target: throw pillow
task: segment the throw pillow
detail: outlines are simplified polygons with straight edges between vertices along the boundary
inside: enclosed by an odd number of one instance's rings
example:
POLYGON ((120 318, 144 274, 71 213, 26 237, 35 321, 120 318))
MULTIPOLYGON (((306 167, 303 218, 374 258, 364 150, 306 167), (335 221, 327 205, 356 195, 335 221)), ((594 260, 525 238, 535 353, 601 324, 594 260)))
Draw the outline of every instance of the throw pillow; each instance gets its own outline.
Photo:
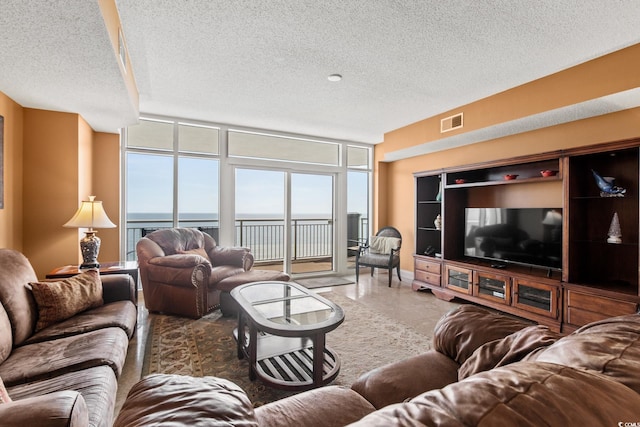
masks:
POLYGON ((0 404, 4 403, 8 403, 12 402, 11 398, 9 396, 1 378, 0 379, 0 404))
POLYGON ((177 252, 181 254, 192 254, 199 255, 206 259, 210 261, 209 257, 204 248, 194 248, 196 249, 186 250, 178 250, 177 252))
POLYGON ((389 254, 393 249, 397 249, 400 243, 400 239, 395 237, 375 236, 371 236, 369 240, 369 244, 371 253, 385 254, 389 254))
POLYGON ((98 270, 90 270, 61 281, 43 282, 34 282, 30 284, 38 309, 38 320, 36 326, 36 332, 56 323, 69 318, 88 309, 103 305, 102 284, 98 270))

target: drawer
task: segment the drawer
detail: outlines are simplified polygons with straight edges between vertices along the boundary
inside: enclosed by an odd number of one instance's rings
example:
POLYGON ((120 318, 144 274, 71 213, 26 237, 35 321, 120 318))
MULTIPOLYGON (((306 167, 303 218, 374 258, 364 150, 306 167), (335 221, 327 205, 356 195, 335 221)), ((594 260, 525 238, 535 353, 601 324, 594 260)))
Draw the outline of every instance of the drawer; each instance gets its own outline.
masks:
POLYGON ((611 317, 635 313, 638 308, 638 303, 610 298, 577 291, 570 289, 566 289, 566 297, 565 322, 572 325, 578 326, 582 326, 589 323, 611 317))
POLYGON ((588 311, 583 310, 578 308, 569 307, 566 313, 567 317, 564 322, 577 326, 583 326, 590 323, 608 318, 609 316, 605 315, 605 314, 588 311))
POLYGON ((415 259, 415 270, 421 270, 432 274, 441 275, 441 263, 428 261, 421 259, 415 259))
POLYGON ((425 271, 419 270, 415 270, 415 279, 426 283, 438 286, 440 286, 441 282, 441 276, 438 274, 433 274, 425 271))
MULTIPOLYGON (((608 317, 611 317, 636 313, 639 304, 633 302, 620 300, 584 293, 568 289, 566 302, 568 315, 571 313, 571 309, 589 312, 601 315, 597 320, 608 317)), ((580 324, 573 321, 566 319, 573 324, 580 324)))

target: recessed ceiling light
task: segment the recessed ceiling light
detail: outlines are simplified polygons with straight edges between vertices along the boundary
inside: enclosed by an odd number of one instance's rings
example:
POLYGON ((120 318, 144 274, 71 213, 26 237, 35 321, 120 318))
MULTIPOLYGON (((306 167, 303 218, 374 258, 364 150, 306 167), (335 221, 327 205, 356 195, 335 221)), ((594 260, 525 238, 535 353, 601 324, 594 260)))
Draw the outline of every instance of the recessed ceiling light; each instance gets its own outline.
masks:
POLYGON ((342 79, 342 75, 338 74, 332 74, 328 76, 328 80, 332 82, 336 82, 341 80, 342 79))

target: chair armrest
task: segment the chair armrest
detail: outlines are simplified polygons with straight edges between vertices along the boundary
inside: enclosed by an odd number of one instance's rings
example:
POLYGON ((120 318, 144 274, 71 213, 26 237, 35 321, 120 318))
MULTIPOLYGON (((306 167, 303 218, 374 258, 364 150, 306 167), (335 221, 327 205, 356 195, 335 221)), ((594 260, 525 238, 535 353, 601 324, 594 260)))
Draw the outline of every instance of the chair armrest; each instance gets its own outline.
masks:
POLYGON ((39 396, 31 397, 0 404, 0 424, 4 427, 20 427, 31 426, 54 427, 72 427, 79 426, 86 427, 89 422, 87 406, 81 394, 74 391, 61 391, 39 396))
POLYGON ((351 388, 365 398, 377 409, 395 403, 399 403, 430 390, 439 389, 458 380, 458 364, 448 357, 434 350, 430 350, 422 354, 398 361, 372 370, 364 374, 353 383, 351 388))
POLYGON ((152 258, 148 262, 149 266, 155 266, 177 268, 192 268, 200 264, 210 264, 210 262, 200 255, 192 254, 173 254, 175 255, 170 255, 152 258))
POLYGON ((253 255, 248 248, 242 247, 227 247, 215 246, 208 254, 213 265, 213 266, 230 265, 244 268, 245 272, 252 268, 254 261, 253 255))
POLYGON ((105 304, 112 302, 124 300, 129 300, 135 303, 136 301, 135 296, 137 291, 136 288, 137 285, 129 274, 111 274, 100 276, 103 288, 103 299, 105 304))
POLYGON ((212 267, 209 261, 205 261, 204 258, 200 257, 201 262, 187 262, 183 264, 171 259, 167 260, 166 258, 189 257, 194 258, 194 255, 173 255, 165 257, 157 258, 152 259, 146 266, 146 275, 149 280, 165 284, 186 287, 194 287, 207 286, 212 267))

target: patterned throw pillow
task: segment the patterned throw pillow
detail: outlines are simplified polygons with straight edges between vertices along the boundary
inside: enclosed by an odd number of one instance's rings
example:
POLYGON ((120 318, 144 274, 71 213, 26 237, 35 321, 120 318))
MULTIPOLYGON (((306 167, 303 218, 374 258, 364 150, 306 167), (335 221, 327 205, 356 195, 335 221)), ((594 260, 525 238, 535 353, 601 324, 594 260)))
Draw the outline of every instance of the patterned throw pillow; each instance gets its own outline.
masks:
POLYGON ((90 270, 62 281, 48 282, 34 282, 30 283, 31 288, 38 307, 39 316, 36 328, 36 332, 56 323, 69 318, 82 311, 103 305, 102 285, 98 270, 90 270))
POLYGON ((8 394, 1 378, 0 379, 0 404, 12 402, 12 401, 8 394))

